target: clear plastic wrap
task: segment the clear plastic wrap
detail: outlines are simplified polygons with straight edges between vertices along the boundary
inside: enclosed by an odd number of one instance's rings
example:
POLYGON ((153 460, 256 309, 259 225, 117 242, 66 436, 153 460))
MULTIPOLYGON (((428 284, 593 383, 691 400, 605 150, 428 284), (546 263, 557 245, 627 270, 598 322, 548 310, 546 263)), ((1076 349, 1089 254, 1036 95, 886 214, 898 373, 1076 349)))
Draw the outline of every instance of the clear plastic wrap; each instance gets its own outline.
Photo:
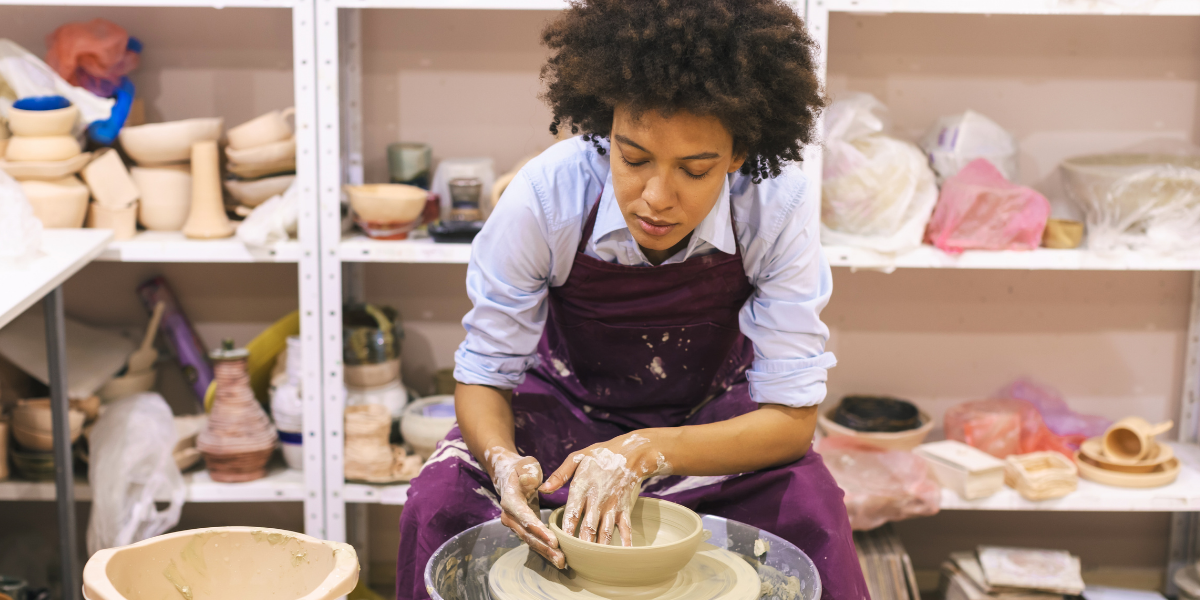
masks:
POLYGON ((908 451, 888 451, 846 436, 831 436, 820 439, 817 448, 834 478, 845 493, 844 499, 852 528, 856 530, 871 530, 888 522, 937 514, 940 504, 941 488, 931 473, 925 460, 908 451))
POLYGON ((1065 443, 1076 449, 1086 440, 1103 434, 1112 423, 1109 419, 1099 416, 1079 413, 1070 409, 1061 395, 1054 389, 1026 379, 1020 379, 1013 382, 996 394, 996 398, 1007 398, 1028 401, 1039 411, 1046 426, 1055 434, 1062 437, 1065 443))
POLYGON ((34 258, 41 249, 43 225, 33 212, 32 208, 20 184, 5 172, 0 169, 0 262, 22 262, 34 258))
POLYGON ((825 113, 825 148, 822 190, 822 243, 830 245, 847 245, 887 253, 898 253, 919 246, 938 194, 933 174, 920 150, 912 144, 884 135, 886 107, 870 94, 856 93, 834 102, 825 113))
POLYGON ((957 253, 967 250, 1033 250, 1039 247, 1050 212, 1050 202, 1038 192, 1030 188, 1010 183, 989 160, 981 158, 973 161, 956 174, 945 181, 926 234, 928 242, 949 253, 957 253))
POLYGON ((185 483, 173 457, 177 436, 173 415, 165 400, 157 393, 141 393, 109 403, 97 422, 89 438, 90 450, 89 481, 93 496, 91 514, 86 535, 89 555, 106 548, 123 546, 164 533, 178 523, 186 492, 185 483), (169 498, 169 504, 160 512, 156 505, 155 498, 169 498))
POLYGON ((13 99, 40 96, 63 96, 80 109, 80 120, 83 125, 109 119, 115 100, 100 97, 82 88, 71 85, 38 57, 19 45, 7 39, 0 39, 0 116, 6 116, 13 99))
POLYGON ((993 399, 967 402, 953 406, 945 412, 943 419, 946 438, 966 443, 998 458, 1040 451, 1055 451, 1072 458, 1073 452, 1066 440, 1052 432, 1046 425, 1039 410, 1029 401, 1014 399, 993 399))
POLYGON ((963 113, 941 117, 926 133, 918 144, 926 154, 940 184, 960 171, 967 165, 979 158, 987 159, 1010 181, 1016 179, 1018 146, 1014 137, 999 125, 980 113, 968 110, 963 113))

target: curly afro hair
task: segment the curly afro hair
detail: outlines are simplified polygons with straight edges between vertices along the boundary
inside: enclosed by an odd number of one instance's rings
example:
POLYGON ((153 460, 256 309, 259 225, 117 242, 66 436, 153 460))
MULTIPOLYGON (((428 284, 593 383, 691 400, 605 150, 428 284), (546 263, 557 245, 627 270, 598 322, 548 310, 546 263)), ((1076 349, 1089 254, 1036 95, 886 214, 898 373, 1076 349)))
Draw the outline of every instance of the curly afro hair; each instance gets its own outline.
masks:
POLYGON ((569 125, 572 134, 582 133, 603 153, 598 139, 610 136, 615 106, 626 105, 636 116, 650 109, 669 115, 679 110, 717 117, 733 136, 736 151, 748 154, 741 171, 757 182, 780 174, 783 163, 802 160, 802 148, 813 140, 816 120, 826 101, 816 74, 816 47, 802 21, 783 0, 573 0, 564 14, 545 28, 542 41, 553 53, 541 71, 547 90, 541 95, 553 110, 552 134, 569 125))

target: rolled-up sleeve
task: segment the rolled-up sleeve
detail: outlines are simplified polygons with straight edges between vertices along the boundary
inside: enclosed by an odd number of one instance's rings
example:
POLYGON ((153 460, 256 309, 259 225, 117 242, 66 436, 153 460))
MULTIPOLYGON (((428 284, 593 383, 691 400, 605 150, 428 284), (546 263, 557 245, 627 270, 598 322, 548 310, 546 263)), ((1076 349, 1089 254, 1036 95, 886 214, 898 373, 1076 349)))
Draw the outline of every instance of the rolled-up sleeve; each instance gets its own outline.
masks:
MULTIPOLYGON (((767 250, 757 274, 753 279, 756 290, 740 312, 740 329, 754 344, 756 358, 747 374, 752 398, 757 402, 798 407, 818 405, 826 395, 827 370, 836 365, 836 358, 824 349, 830 332, 819 316, 829 301, 832 289, 832 273, 819 242, 820 213, 816 203, 800 201, 788 217, 772 247, 767 250)), ((797 193, 804 194, 802 185, 797 193)))
POLYGON ((455 354, 454 378, 460 383, 492 386, 510 390, 523 382, 525 372, 537 363, 536 348, 547 319, 547 298, 552 255, 542 207, 524 170, 513 180, 473 244, 465 285, 474 308, 462 319, 467 336, 455 354))

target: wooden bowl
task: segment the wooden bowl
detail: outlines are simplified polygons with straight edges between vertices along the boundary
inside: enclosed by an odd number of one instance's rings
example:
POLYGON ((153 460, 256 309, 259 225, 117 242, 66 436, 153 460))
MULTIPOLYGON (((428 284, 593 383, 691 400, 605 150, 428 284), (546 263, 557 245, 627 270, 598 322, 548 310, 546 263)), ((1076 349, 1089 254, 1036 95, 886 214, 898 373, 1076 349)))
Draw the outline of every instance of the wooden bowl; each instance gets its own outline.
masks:
POLYGON ((934 419, 922 410, 920 416, 921 425, 915 429, 898 432, 862 432, 847 428, 836 423, 825 414, 819 414, 818 419, 818 424, 825 435, 842 435, 855 438, 865 443, 889 450, 911 450, 922 443, 934 426, 934 419))
POLYGON ((564 508, 557 509, 550 515, 549 526, 557 537, 568 564, 579 576, 598 583, 620 586, 637 586, 654 584, 671 579, 693 558, 699 545, 704 539, 702 521, 696 513, 681 505, 658 499, 638 498, 630 515, 633 534, 633 547, 622 547, 619 533, 614 532, 612 544, 606 545, 584 541, 561 529, 564 508))

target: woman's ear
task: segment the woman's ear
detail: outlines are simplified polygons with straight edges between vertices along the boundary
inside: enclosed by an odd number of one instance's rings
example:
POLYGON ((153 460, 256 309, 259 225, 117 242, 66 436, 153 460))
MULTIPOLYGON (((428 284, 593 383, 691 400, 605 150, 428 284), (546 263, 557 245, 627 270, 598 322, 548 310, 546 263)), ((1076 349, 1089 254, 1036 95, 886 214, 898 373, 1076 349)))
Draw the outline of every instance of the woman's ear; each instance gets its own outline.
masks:
POLYGON ((745 150, 738 150, 734 152, 731 163, 727 172, 729 173, 733 173, 741 169, 742 166, 747 158, 748 152, 745 150))

